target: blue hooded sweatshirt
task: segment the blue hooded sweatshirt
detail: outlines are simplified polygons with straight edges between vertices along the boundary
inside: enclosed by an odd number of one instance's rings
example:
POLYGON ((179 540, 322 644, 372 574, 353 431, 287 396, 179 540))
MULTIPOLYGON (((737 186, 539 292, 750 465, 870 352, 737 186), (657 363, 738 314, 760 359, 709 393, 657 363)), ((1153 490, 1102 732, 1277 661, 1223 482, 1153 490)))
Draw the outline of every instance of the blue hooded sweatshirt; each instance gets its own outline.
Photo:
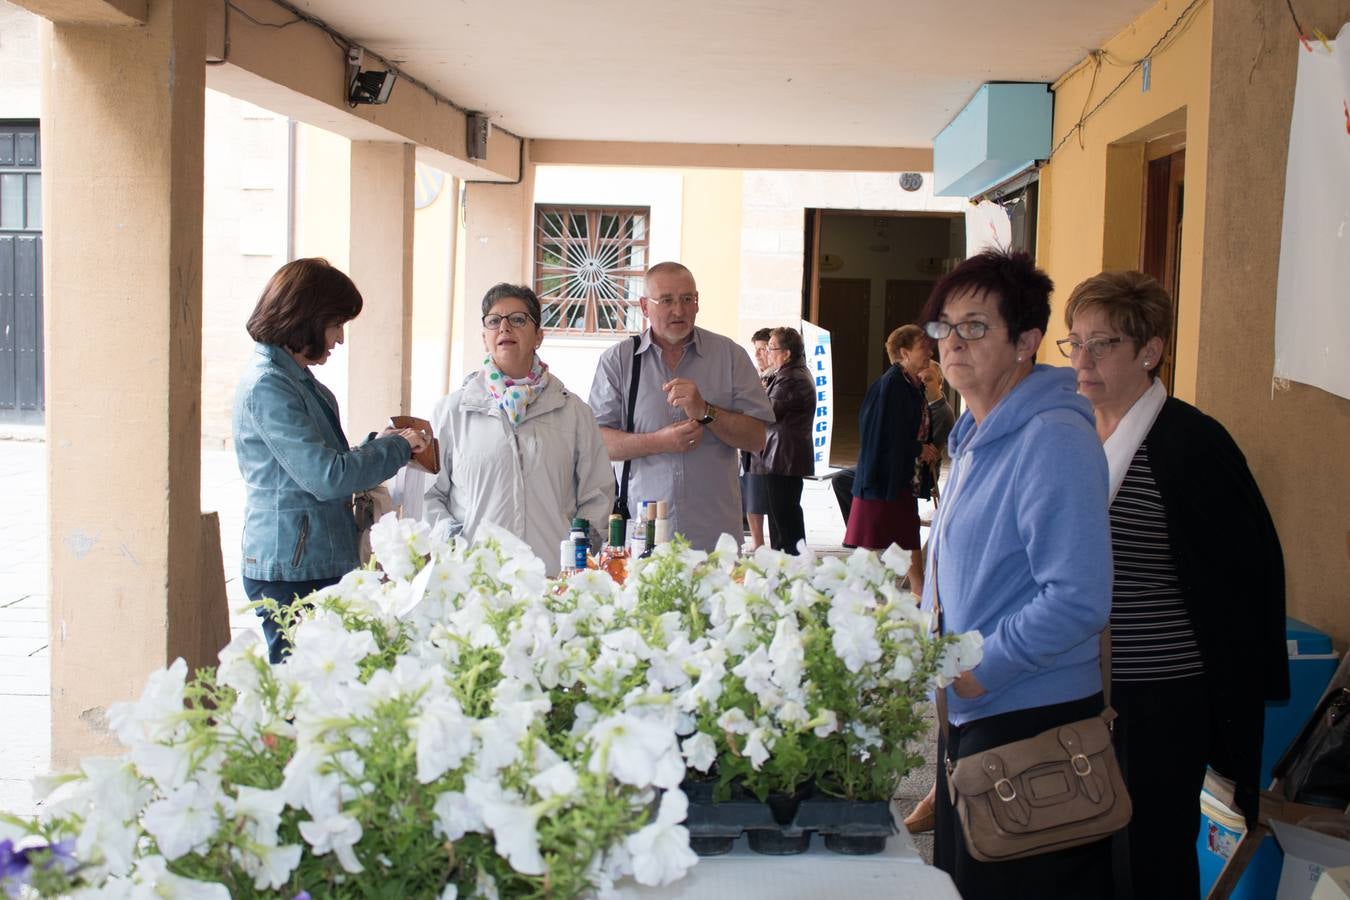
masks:
POLYGON ((1100 691, 1099 634, 1109 619, 1113 573, 1108 510, 1108 469, 1089 402, 1077 394, 1075 373, 1069 368, 1038 365, 996 405, 980 425, 965 411, 948 438, 953 468, 934 528, 924 599, 925 608, 932 608, 934 585, 939 592, 947 634, 976 630, 984 637, 983 659, 973 673, 987 692, 974 700, 961 699, 948 687, 949 718, 955 725, 1001 713, 1081 699, 1100 691))

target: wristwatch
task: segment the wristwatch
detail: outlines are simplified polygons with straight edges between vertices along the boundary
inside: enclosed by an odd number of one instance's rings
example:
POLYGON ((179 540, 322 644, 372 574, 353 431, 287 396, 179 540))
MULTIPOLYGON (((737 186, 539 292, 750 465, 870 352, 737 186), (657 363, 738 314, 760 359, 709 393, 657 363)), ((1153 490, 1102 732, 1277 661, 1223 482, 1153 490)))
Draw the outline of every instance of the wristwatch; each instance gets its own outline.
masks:
POLYGON ((702 425, 708 425, 714 422, 717 418, 718 410, 713 404, 707 403, 704 415, 695 421, 702 425))

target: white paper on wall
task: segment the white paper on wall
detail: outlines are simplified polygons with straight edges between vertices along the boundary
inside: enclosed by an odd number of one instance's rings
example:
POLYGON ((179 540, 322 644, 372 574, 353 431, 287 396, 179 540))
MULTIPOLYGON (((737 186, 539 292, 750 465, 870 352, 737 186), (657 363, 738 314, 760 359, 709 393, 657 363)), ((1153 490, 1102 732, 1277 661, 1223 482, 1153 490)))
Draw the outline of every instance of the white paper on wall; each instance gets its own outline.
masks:
POLYGON ((1011 225, 1008 213, 1004 207, 988 200, 983 200, 965 210, 966 232, 966 256, 971 257, 987 249, 1007 249, 1011 244, 1011 225))
POLYGON ((1350 23, 1345 24, 1329 50, 1317 41, 1309 41, 1311 49, 1300 48, 1287 166, 1276 304, 1274 377, 1308 384, 1350 399, 1350 23))

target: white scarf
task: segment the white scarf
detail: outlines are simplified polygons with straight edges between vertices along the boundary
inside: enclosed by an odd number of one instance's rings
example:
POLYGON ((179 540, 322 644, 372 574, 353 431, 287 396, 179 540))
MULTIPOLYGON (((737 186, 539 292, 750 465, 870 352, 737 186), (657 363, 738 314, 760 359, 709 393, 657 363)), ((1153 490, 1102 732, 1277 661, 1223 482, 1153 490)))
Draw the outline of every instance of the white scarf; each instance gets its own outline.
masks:
POLYGON ((1113 502, 1134 456, 1150 430, 1167 397, 1166 391, 1159 379, 1154 378, 1150 386, 1132 406, 1119 423, 1111 436, 1106 439, 1103 446, 1108 462, 1110 485, 1109 504, 1113 502))

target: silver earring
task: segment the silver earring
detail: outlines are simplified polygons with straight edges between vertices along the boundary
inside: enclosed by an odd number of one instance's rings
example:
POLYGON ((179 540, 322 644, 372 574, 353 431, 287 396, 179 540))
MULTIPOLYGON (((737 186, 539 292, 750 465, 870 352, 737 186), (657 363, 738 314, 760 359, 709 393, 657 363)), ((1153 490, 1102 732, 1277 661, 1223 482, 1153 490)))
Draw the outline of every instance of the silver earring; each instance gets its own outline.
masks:
POLYGON ((1024 357, 1020 355, 1016 358, 1019 363, 1023 361, 1024 357))
POLYGON ((1143 367, 1145 370, 1149 369, 1152 361, 1145 359, 1143 362, 1143 367))

